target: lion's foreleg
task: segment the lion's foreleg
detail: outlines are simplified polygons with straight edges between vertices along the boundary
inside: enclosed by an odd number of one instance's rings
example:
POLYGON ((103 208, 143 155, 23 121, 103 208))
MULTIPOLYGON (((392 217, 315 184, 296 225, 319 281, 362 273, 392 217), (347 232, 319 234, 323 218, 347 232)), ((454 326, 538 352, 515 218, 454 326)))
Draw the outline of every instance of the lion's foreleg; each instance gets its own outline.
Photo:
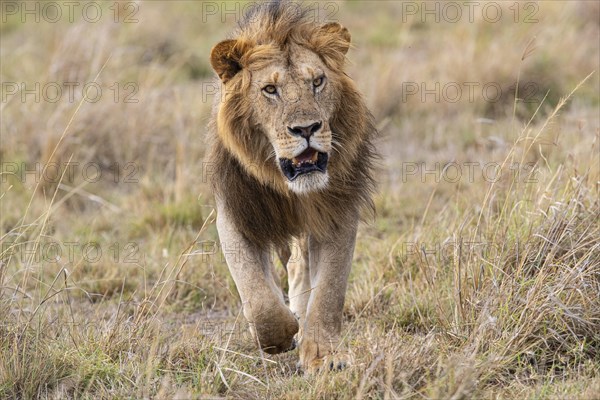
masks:
POLYGON ((309 264, 308 241, 306 237, 293 240, 291 247, 291 254, 287 266, 289 289, 289 295, 290 309, 298 317, 301 327, 305 320, 306 312, 311 290, 310 271, 309 264))
POLYGON ((270 353, 279 353, 292 349, 294 345, 294 336, 298 330, 298 322, 292 313, 285 304, 281 290, 276 283, 273 273, 272 262, 268 251, 259 249, 248 242, 238 230, 226 211, 218 205, 217 227, 222 249, 228 266, 242 301, 244 314, 249 323, 253 335, 258 342, 261 348, 270 353))
POLYGON ((303 333, 300 345, 300 361, 305 370, 312 371, 318 368, 326 361, 329 367, 340 368, 347 361, 340 349, 342 317, 348 278, 350 272, 356 236, 356 223, 351 223, 338 231, 332 233, 330 241, 319 241, 311 237, 309 241, 309 255, 311 282, 312 289, 310 295, 306 317, 303 327, 303 333))

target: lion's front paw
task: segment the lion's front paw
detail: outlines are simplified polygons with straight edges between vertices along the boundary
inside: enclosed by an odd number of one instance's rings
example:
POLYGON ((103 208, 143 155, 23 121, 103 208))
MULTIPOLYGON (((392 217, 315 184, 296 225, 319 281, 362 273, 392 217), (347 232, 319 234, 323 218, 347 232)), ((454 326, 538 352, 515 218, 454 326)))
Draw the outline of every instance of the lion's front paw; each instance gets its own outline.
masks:
POLYGON ((300 358, 300 366, 306 373, 311 374, 326 370, 331 371, 340 371, 349 366, 351 362, 349 354, 335 349, 335 348, 327 344, 321 345, 315 341, 310 339, 303 339, 300 344, 300 348, 299 352, 300 358))
POLYGON ((296 342, 293 336, 298 332, 299 326, 297 320, 287 307, 283 306, 278 309, 272 309, 270 313, 261 314, 255 319, 254 323, 250 323, 251 332, 261 348, 267 353, 274 354, 290 351, 296 348, 296 342))

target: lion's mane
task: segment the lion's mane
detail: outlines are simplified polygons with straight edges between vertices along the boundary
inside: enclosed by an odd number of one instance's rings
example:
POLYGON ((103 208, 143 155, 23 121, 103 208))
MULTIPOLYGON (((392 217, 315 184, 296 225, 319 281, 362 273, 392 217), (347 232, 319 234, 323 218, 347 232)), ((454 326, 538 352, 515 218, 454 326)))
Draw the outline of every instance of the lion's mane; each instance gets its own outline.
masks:
POLYGON ((315 13, 294 3, 284 1, 265 3, 254 7, 245 16, 233 36, 238 41, 233 51, 238 52, 243 68, 235 76, 225 77, 228 82, 222 86, 214 107, 208 133, 210 148, 207 159, 213 189, 241 232, 249 242, 261 248, 271 245, 285 246, 291 237, 307 232, 324 241, 340 225, 355 222, 360 214, 374 211, 372 196, 374 185, 373 167, 377 155, 372 142, 377 133, 373 118, 351 79, 343 71, 345 56, 339 47, 345 45, 339 37, 328 33, 315 19, 315 13), (341 82, 341 91, 330 100, 336 102, 336 110, 330 122, 334 144, 328 167, 330 178, 326 188, 317 192, 299 195, 288 189, 272 155, 273 149, 266 135, 253 122, 253 103, 247 95, 252 71, 268 64, 271 59, 286 53, 292 42, 314 51, 341 82))

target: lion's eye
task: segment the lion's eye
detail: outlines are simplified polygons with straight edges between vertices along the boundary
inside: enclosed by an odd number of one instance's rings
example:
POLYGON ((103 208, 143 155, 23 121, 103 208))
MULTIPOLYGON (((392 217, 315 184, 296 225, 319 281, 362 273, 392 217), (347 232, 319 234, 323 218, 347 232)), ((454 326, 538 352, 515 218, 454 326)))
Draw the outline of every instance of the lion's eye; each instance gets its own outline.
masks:
POLYGON ((321 76, 313 80, 313 85, 316 89, 316 87, 320 87, 323 83, 324 81, 324 77, 321 76))
POLYGON ((275 86, 273 85, 268 85, 264 87, 262 89, 264 92, 272 95, 277 93, 277 90, 275 86))

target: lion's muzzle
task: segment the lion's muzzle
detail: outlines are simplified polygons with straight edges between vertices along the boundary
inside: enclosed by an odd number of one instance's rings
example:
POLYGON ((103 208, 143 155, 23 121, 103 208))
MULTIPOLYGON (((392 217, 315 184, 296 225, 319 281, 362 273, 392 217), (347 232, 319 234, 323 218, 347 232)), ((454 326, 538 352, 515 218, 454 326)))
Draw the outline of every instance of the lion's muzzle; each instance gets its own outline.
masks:
POLYGON ((318 172, 325 173, 327 168, 328 158, 328 154, 323 152, 319 152, 309 146, 306 150, 292 159, 284 158, 279 158, 280 167, 283 173, 290 182, 294 181, 298 177, 302 175, 314 172, 318 172))

